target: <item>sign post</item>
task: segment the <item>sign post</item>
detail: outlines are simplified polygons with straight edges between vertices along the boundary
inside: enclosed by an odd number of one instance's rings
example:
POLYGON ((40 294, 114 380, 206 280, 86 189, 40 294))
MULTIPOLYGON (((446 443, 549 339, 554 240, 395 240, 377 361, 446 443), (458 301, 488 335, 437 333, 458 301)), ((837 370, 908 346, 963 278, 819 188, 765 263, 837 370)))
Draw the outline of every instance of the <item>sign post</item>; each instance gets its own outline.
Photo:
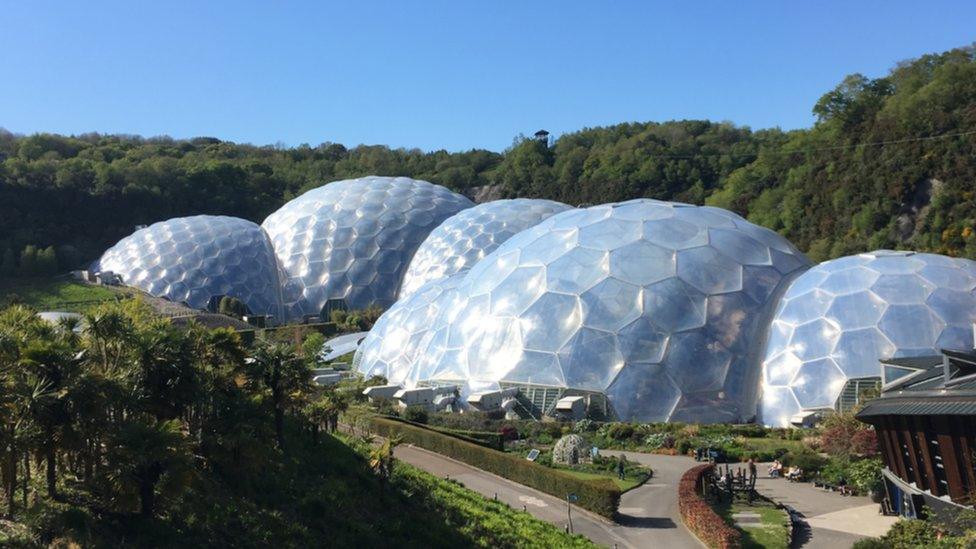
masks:
POLYGON ((569 493, 567 496, 567 509, 568 523, 569 533, 573 535, 573 529, 571 513, 571 502, 577 502, 578 498, 577 494, 573 493, 569 493))

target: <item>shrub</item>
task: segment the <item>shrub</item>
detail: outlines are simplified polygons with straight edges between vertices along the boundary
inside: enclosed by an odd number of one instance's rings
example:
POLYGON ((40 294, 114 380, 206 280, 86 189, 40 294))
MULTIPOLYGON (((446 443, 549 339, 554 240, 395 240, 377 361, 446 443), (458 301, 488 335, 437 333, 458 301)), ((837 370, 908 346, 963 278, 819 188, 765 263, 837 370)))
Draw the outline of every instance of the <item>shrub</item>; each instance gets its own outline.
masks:
POLYGON ((429 419, 428 411, 423 406, 415 405, 411 405, 406 408, 402 416, 407 420, 415 423, 426 424, 429 419))
POLYGON ((741 533, 726 523, 701 496, 699 489, 705 479, 711 475, 712 467, 706 464, 697 466, 685 472, 679 483, 678 490, 678 500, 679 512, 685 525, 708 547, 722 549, 741 548, 741 533))
POLYGON ((882 476, 881 471, 883 467, 882 461, 877 458, 868 458, 851 463, 848 472, 848 479, 859 491, 866 492, 870 490, 880 490, 882 483, 882 476))
POLYGON ((583 419, 576 422, 573 428, 574 432, 579 434, 591 431, 595 429, 595 424, 592 420, 588 419, 583 419))
POLYGON ((798 466, 804 471, 805 475, 814 475, 820 472, 828 461, 818 454, 808 449, 804 449, 787 453, 783 457, 783 464, 789 466, 798 466))
POLYGON ((530 462, 517 455, 500 452, 423 427, 386 418, 374 417, 371 421, 373 429, 379 434, 385 436, 396 434, 402 436, 404 441, 450 457, 524 485, 531 487, 563 499, 570 493, 575 493, 578 497, 577 505, 607 517, 613 517, 619 504, 621 491, 611 479, 583 480, 561 471, 530 462))
POLYGON ((644 440, 644 445, 653 450, 663 448, 675 448, 675 439, 673 435, 669 433, 655 433, 646 436, 644 440))
POLYGON ((858 420, 851 414, 832 414, 825 418, 820 438, 821 449, 829 455, 839 457, 864 456, 875 456, 878 452, 876 433, 872 427, 858 420))
POLYGON ((412 422, 405 418, 400 418, 395 416, 391 416, 386 419, 410 424, 435 431, 456 438, 485 447, 500 451, 504 449, 502 437, 500 434, 491 432, 462 430, 428 425, 418 422, 412 422))
POLYGON ((511 441, 518 440, 519 436, 518 430, 515 426, 511 425, 503 425, 499 431, 500 435, 504 441, 511 441))
POLYGON ((606 435, 611 438, 618 441, 624 441, 633 438, 635 432, 634 425, 627 423, 614 423, 607 426, 606 435))

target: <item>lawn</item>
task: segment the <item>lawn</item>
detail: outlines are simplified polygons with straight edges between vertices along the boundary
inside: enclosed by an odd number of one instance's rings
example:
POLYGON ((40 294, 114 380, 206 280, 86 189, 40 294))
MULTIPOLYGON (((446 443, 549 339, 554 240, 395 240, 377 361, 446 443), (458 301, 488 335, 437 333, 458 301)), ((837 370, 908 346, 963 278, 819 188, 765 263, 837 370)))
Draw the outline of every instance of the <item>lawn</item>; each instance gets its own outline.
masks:
POLYGON ((783 439, 767 437, 761 438, 743 438, 743 448, 748 451, 769 451, 780 448, 784 448, 790 451, 798 451, 803 449, 804 445, 802 441, 783 439))
POLYGON ((40 311, 51 310, 82 312, 101 302, 115 299, 123 290, 110 287, 87 284, 67 278, 52 278, 28 279, 12 278, 0 279, 0 306, 12 303, 23 303, 40 311))
POLYGON ((760 515, 761 524, 738 529, 743 532, 742 543, 743 549, 786 549, 788 545, 788 530, 789 518, 787 513, 770 502, 763 500, 757 500, 752 505, 742 502, 737 502, 730 504, 725 502, 713 505, 714 510, 731 525, 735 524, 732 514, 744 512, 756 513, 760 515))
POLYGON ((628 476, 621 480, 614 474, 604 474, 580 471, 565 467, 559 467, 558 469, 581 479, 595 479, 608 478, 614 481, 623 493, 624 492, 640 485, 647 479, 637 478, 632 476, 628 476))

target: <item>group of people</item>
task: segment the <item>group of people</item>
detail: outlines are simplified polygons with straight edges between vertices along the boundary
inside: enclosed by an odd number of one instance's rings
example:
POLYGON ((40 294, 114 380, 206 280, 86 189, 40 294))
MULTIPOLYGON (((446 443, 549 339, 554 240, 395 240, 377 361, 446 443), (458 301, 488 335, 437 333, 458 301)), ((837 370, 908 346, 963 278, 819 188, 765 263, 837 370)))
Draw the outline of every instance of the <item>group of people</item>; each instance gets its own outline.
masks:
MULTIPOLYGON (((778 459, 773 461, 768 468, 768 473, 771 478, 778 478, 784 476, 783 472, 784 468, 783 464, 778 459)), ((798 481, 802 479, 803 473, 802 469, 797 466, 790 466, 785 473, 785 479, 792 481, 798 481)))

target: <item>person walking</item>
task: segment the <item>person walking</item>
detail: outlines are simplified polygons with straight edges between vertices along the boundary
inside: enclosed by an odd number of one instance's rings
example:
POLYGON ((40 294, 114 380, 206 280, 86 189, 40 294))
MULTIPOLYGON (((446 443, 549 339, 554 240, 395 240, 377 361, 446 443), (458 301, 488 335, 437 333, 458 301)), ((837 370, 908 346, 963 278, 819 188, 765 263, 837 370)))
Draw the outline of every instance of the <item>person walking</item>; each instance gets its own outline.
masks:
POLYGON ((750 478, 750 481, 754 481, 757 477, 757 466, 755 461, 752 457, 748 461, 748 466, 750 478))
POLYGON ((617 469, 618 477, 621 481, 625 479, 625 467, 626 457, 623 455, 621 455, 617 465, 617 469))

